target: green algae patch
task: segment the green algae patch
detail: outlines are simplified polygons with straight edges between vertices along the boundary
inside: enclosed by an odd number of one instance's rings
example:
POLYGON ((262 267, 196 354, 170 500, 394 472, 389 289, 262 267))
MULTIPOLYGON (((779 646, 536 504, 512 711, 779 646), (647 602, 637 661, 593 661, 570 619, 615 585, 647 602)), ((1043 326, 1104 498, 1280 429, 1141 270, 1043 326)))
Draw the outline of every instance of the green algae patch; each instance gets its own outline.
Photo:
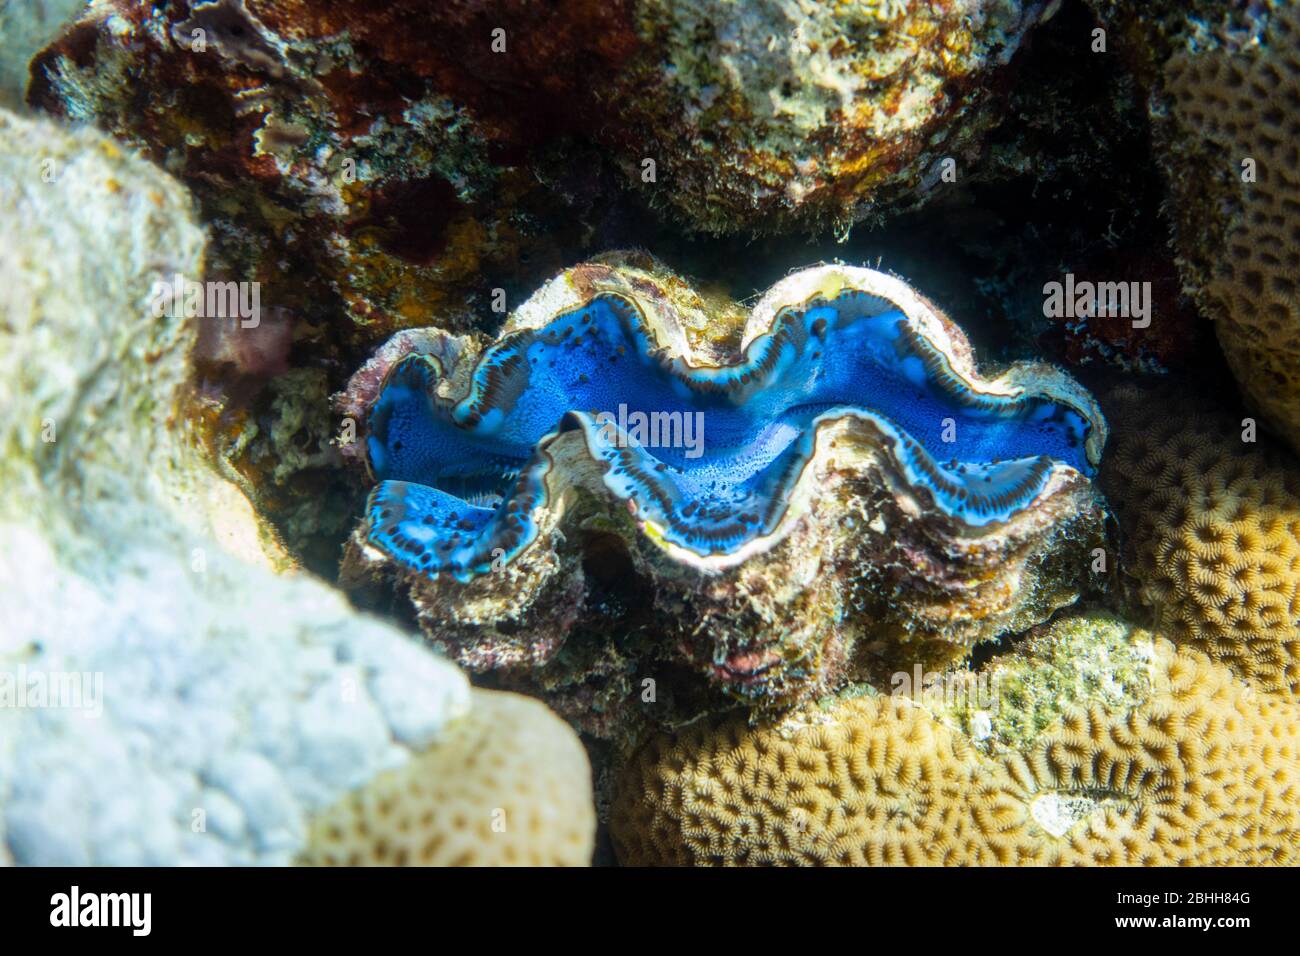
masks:
POLYGON ((1066 617, 1035 631, 1010 654, 995 659, 978 672, 958 672, 947 675, 946 693, 922 695, 922 702, 942 723, 965 734, 983 753, 998 754, 1022 750, 1063 715, 1074 708, 1097 706, 1109 712, 1124 712, 1144 701, 1152 692, 1155 655, 1155 635, 1108 615, 1066 617))

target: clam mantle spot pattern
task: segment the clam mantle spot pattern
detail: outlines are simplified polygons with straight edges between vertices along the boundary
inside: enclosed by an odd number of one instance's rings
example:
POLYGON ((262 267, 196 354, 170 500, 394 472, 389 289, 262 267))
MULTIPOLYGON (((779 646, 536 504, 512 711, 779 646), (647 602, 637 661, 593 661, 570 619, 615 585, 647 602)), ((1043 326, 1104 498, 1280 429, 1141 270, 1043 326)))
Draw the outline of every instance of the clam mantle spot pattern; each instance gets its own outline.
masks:
POLYGON ((416 572, 468 581, 519 556, 537 537, 537 514, 563 489, 550 447, 561 434, 578 430, 610 496, 625 503, 646 535, 683 563, 711 571, 732 566, 780 539, 822 426, 848 419, 889 455, 900 482, 976 534, 1031 506, 1062 468, 1093 475, 1106 427, 1089 393, 1050 367, 1018 365, 991 382, 977 377, 964 335, 902 281, 879 271, 822 265, 793 274, 771 289, 753 313, 739 356, 724 365, 697 361, 670 317, 629 295, 600 291, 535 327, 506 333, 480 356, 458 398, 439 393, 445 370, 436 355, 408 354, 391 368, 369 414, 366 451, 377 484, 367 504, 368 542, 416 572), (656 422, 698 422, 700 442, 642 445, 627 424, 639 412, 656 422))

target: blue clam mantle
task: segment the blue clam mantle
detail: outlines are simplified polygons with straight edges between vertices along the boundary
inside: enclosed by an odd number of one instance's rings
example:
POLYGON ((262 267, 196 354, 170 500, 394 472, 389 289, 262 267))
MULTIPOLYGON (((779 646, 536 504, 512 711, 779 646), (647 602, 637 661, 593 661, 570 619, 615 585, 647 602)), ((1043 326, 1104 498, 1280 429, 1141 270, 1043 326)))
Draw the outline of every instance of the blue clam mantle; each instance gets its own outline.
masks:
POLYGON ((401 564, 429 576, 448 574, 463 582, 510 562, 538 537, 540 510, 552 506, 566 484, 552 447, 568 433, 578 431, 608 493, 625 502, 646 534, 680 560, 706 568, 730 565, 779 538, 823 425, 844 420, 890 455, 894 471, 926 506, 979 534, 1027 510, 1062 470, 1093 474, 1105 428, 1089 395, 1056 370, 1021 365, 993 382, 977 378, 962 334, 898 279, 870 270, 825 265, 794 274, 772 289, 754 310, 753 331, 738 361, 724 365, 696 363, 662 345, 674 337, 670 319, 630 294, 601 290, 556 312, 539 325, 510 332, 482 353, 469 376, 468 390, 458 399, 441 397, 435 387, 450 371, 431 355, 408 355, 393 367, 370 411, 366 451, 377 484, 367 506, 367 541, 401 564))

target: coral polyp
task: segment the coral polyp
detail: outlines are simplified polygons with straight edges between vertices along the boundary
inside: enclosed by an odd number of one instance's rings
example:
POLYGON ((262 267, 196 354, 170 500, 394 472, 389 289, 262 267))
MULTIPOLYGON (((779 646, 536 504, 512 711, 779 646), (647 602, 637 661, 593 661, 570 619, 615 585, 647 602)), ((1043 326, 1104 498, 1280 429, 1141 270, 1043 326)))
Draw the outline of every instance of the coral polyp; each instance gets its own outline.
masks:
MULTIPOLYGON (((963 333, 901 279, 870 269, 830 264, 799 271, 778 283, 756 304, 737 343, 711 338, 703 310, 660 272, 592 262, 562 273, 519 309, 497 341, 481 352, 435 332, 419 338, 426 351, 387 350, 388 370, 377 391, 372 366, 360 372, 344 405, 367 410, 365 454, 376 485, 354 543, 351 565, 390 565, 412 585, 425 622, 441 641, 466 610, 445 588, 471 584, 515 609, 528 605, 539 554, 573 549, 566 533, 600 526, 623 540, 651 576, 698 593, 699 579, 740 572, 760 557, 785 567, 773 580, 799 581, 808 550, 779 547, 820 515, 837 524, 870 510, 888 524, 884 498, 900 512, 898 520, 927 527, 908 558, 931 587, 937 578, 925 557, 941 534, 952 538, 941 563, 959 566, 948 588, 969 593, 999 576, 998 563, 1059 547, 1056 531, 1102 513, 1088 482, 1105 440, 1105 423, 1088 392, 1049 365, 1018 365, 990 380, 979 375, 963 333), (427 599, 434 591, 448 595, 434 614, 427 599), (484 580, 508 567, 517 572, 494 583, 484 580)), ((861 578, 889 568, 896 587, 899 556, 843 533, 821 545, 827 571, 847 585, 835 600, 866 605, 861 578)), ((991 635, 1035 588, 1029 587, 993 610, 981 599, 940 612, 950 626, 931 624, 958 647, 991 635)), ((729 653, 707 655, 715 675, 766 669, 783 660, 808 658, 808 646, 776 655, 744 639, 729 653)), ((803 624, 825 640, 827 627, 857 610, 846 607, 803 624)), ((800 602, 777 599, 776 619, 789 617, 800 602)), ((545 560, 545 579, 567 573, 545 560)), ((900 611, 909 616, 927 603, 921 598, 900 611)))

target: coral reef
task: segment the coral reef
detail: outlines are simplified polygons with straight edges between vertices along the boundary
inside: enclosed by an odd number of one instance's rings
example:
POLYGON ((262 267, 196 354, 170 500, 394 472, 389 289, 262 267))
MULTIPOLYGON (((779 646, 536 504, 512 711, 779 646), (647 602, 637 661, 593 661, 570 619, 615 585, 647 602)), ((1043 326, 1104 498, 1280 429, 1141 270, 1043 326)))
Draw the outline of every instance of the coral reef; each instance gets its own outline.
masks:
MULTIPOLYGON (((738 718, 705 721, 677 735, 651 738, 630 760, 617 785, 610 825, 619 860, 630 865, 996 864, 1151 865, 1293 864, 1300 855, 1300 730, 1295 702, 1256 693, 1203 655, 1136 630, 1126 635, 1135 660, 1147 655, 1148 676, 1117 692, 1122 702, 1094 698, 1079 690, 1073 698, 1053 703, 1061 715, 1039 731, 1033 719, 1045 702, 1018 705, 993 688, 1012 733, 997 756, 986 755, 926 705, 901 697, 846 695, 756 726, 738 718)), ((1080 624, 1051 627, 1013 667, 1026 676, 1069 656, 1042 652, 1058 639, 1077 646, 1080 624)), ((1115 642, 1115 623, 1102 618, 1103 644, 1115 642)))
MULTIPOLYGON (((288 863, 306 849, 313 815, 413 761, 423 766, 472 705, 465 676, 391 626, 355 612, 338 592, 303 574, 273 574, 276 558, 245 499, 213 471, 183 409, 196 329, 183 315, 151 314, 152 283, 179 273, 200 275, 203 234, 193 223, 190 198, 174 180, 99 134, 21 118, 0 109, 0 232, 25 236, 0 263, 0 557, 4 590, 0 650, 0 857, 18 864, 137 865, 288 863)), ((590 812, 585 767, 571 758, 574 821, 590 812)), ((563 750, 554 722, 548 734, 556 754, 563 750)))
MULTIPOLYGON (((840 231, 952 193, 943 162, 955 160, 961 183, 1044 168, 1047 139, 1005 130, 989 163, 976 163, 987 130, 1004 115, 1013 54, 1056 3, 1009 0, 947 0, 913 9, 901 4, 804 8, 775 3, 573 2, 551 10, 523 0, 399 1, 378 10, 367 4, 254 0, 107 0, 93 5, 32 63, 29 102, 58 116, 91 122, 151 156, 193 190, 210 233, 206 272, 222 279, 260 282, 264 297, 262 326, 233 336, 207 325, 201 338, 211 447, 304 566, 330 576, 336 571, 340 522, 355 500, 327 468, 303 476, 319 509, 298 508, 283 491, 273 404, 284 397, 256 389, 286 367, 323 369, 337 390, 343 371, 396 330, 433 322, 459 332, 494 326, 503 293, 511 305, 562 265, 618 245, 692 246, 653 211, 712 232, 840 231), (659 163, 655 183, 641 181, 646 158, 659 163)), ((1039 104, 1027 95, 1013 102, 1015 116, 1035 115, 1039 104)), ((735 245, 704 253, 731 262, 735 245)), ((303 439, 317 446, 331 437, 319 429, 303 439)), ((1089 157, 1101 154, 1089 131, 1089 157)))
POLYGON ((884 699, 851 699, 821 718, 785 717, 780 727, 750 727, 741 716, 722 723, 703 722, 675 737, 654 738, 637 753, 619 783, 609 826, 622 865, 757 865, 815 863, 865 864, 1027 862, 1012 836, 999 843, 1000 832, 1017 823, 1005 779, 993 772, 982 773, 965 741, 913 706, 884 699), (952 811, 967 806, 978 807, 979 813, 952 811))
POLYGON ((1249 427, 1177 388, 1145 391, 1123 386, 1108 397, 1106 406, 1116 426, 1102 474, 1102 485, 1115 508, 1125 539, 1124 568, 1134 584, 1135 599, 1153 612, 1155 626, 1172 640, 1200 649, 1268 691, 1300 692, 1300 484, 1295 459, 1261 443, 1248 444, 1249 427))
POLYGON ((826 4, 769 0, 292 0, 0 0, 0 613, 0 864, 629 865, 1300 865, 1300 176, 1300 7, 1285 0, 947 0, 826 4))
POLYGON ((1014 653, 994 655, 976 670, 952 670, 930 677, 930 685, 895 680, 890 689, 904 688, 937 720, 964 735, 979 752, 1001 757, 1026 750, 1041 733, 1079 706, 1098 705, 1107 711, 1121 710, 1149 695, 1153 686, 1155 647, 1152 635, 1104 612, 1093 611, 1054 619, 1050 624, 1040 625, 1017 637, 1014 653))
POLYGON ((1204 303, 1216 321, 1217 336, 1244 392, 1295 449, 1300 450, 1300 319, 1295 276, 1300 269, 1300 188, 1292 174, 1297 164, 1296 142, 1300 128, 1293 104, 1300 93, 1300 11, 1290 4, 1275 4, 1254 37, 1235 36, 1216 50, 1179 51, 1166 65, 1165 88, 1172 102, 1173 121, 1204 141, 1206 148, 1218 157, 1215 196, 1226 178, 1238 190, 1233 217, 1221 239, 1213 244, 1201 237, 1198 251, 1210 260, 1201 289, 1204 303))
POLYGON ((334 807, 314 816, 301 863, 319 865, 458 865, 585 866, 591 862, 596 822, 592 801, 590 769, 585 751, 568 726, 535 700, 513 694, 476 689, 470 714, 454 724, 434 748, 406 763, 401 769, 384 773, 334 807))
POLYGON ((1298 451, 1300 443, 1300 307, 1294 278, 1300 266, 1300 189, 1294 176, 1300 121, 1295 112, 1300 64, 1300 11, 1292 3, 1270 1, 1247 4, 1205 2, 1167 9, 1167 5, 1101 4, 1103 17, 1118 27, 1153 90, 1156 146, 1167 175, 1174 240, 1184 281, 1214 323, 1218 338, 1240 387, 1262 418, 1298 451))
POLYGON ((882 273, 839 265, 802 270, 777 283, 754 307, 739 342, 687 334, 707 326, 704 304, 654 264, 588 263, 560 274, 513 314, 497 343, 482 351, 435 329, 424 336, 433 351, 400 353, 416 343, 407 335, 361 372, 340 406, 366 412, 365 456, 377 484, 344 566, 352 582, 395 571, 431 640, 474 668, 545 664, 581 622, 583 533, 595 528, 621 545, 656 596, 661 629, 670 629, 711 677, 743 699, 788 699, 822 687, 851 651, 849 635, 864 627, 902 639, 946 645, 950 658, 1009 628, 1035 623, 1077 596, 1101 533, 1102 506, 1088 480, 1105 440, 1105 424, 1090 396, 1059 371, 1043 365, 1016 365, 993 380, 980 377, 963 333, 905 283, 882 273))

